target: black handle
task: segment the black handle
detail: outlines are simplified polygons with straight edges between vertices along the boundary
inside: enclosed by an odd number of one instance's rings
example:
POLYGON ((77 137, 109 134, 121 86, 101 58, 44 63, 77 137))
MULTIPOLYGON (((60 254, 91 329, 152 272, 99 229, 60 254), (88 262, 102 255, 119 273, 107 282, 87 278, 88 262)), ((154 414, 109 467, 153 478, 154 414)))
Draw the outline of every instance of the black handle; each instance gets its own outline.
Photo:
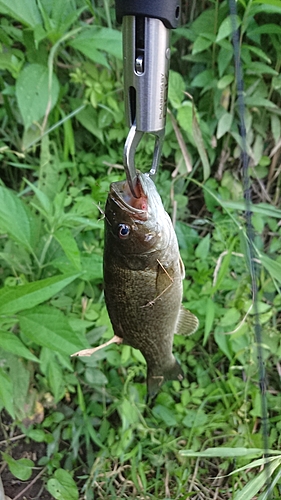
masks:
POLYGON ((115 0, 116 4, 116 17, 118 22, 121 23, 124 16, 141 16, 160 19, 169 30, 178 26, 180 18, 181 4, 181 0, 115 0))

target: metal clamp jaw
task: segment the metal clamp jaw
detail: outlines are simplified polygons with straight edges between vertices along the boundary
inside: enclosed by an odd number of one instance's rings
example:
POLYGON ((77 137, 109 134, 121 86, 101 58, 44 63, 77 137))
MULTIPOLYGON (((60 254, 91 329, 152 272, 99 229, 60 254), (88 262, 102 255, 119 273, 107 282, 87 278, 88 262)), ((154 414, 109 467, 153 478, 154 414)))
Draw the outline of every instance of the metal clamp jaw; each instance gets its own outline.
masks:
POLYGON ((167 107, 168 77, 170 58, 170 28, 175 27, 178 23, 180 12, 179 0, 142 0, 142 2, 134 0, 116 0, 116 11, 118 20, 123 19, 123 49, 125 105, 126 119, 130 129, 124 148, 124 166, 132 194, 137 197, 136 185, 137 181, 137 175, 134 160, 136 149, 144 133, 149 133, 155 135, 155 142, 154 153, 150 175, 155 175, 159 164, 164 137, 167 107))

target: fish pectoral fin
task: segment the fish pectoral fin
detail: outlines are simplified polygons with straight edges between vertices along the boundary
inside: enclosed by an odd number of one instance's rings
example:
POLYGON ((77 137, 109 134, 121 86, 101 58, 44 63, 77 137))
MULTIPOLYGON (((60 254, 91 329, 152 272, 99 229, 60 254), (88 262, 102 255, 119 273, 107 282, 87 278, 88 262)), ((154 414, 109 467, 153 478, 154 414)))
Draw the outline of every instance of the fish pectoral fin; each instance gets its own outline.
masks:
POLYGON ((171 287, 174 282, 174 271, 173 266, 168 267, 168 266, 161 262, 157 258, 158 266, 158 267, 156 279, 156 289, 159 294, 164 292, 171 287))
POLYGON ((199 324, 199 321, 197 317, 188 310, 187 310, 182 307, 181 307, 178 318, 176 328, 176 334, 186 335, 190 335, 194 333, 195 333, 198 328, 199 324))
POLYGON ((71 357, 77 356, 78 357, 84 356, 88 357, 90 356, 99 350, 112 344, 113 343, 120 344, 124 341, 123 340, 122 338, 115 335, 110 339, 110 340, 101 345, 94 348, 87 349, 81 350, 72 354, 71 353, 71 357))

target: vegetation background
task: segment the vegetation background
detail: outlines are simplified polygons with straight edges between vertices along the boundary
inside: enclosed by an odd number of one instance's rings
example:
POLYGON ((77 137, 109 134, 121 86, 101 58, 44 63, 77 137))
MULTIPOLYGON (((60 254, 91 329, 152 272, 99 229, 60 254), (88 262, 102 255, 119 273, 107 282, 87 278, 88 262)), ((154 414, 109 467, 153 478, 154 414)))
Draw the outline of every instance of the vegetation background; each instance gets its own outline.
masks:
MULTIPOLYGON (((243 219, 243 189, 240 158, 241 149, 231 34, 233 28, 227 1, 183 1, 182 26, 172 33, 172 53, 166 138, 157 186, 175 226, 186 271, 183 304, 200 318, 200 330, 190 337, 175 336, 175 351, 187 376, 183 383, 166 383, 151 409, 145 405, 145 363, 139 352, 127 347, 112 346, 87 359, 71 359, 69 354, 111 338, 112 331, 104 304, 102 266, 103 240, 102 211, 111 182, 123 178, 122 155, 126 134, 122 85, 121 32, 115 21, 114 3, 108 0, 12 0, 0 0, 0 153, 1 157, 0 206, 0 344, 1 476, 7 498, 19 499, 32 498, 65 500, 120 499, 268 499, 266 480, 271 477, 274 498, 281 498, 280 435, 281 423, 280 368, 281 252, 280 226, 281 78, 281 2, 277 0, 239 0, 237 4, 246 104, 245 115, 253 204, 252 208, 259 287, 258 299, 268 386, 270 465, 264 470, 261 402, 258 376, 247 241, 243 219)), ((150 167, 154 142, 146 137, 137 153, 137 166, 144 172, 150 167)), ((0 481, 0 498, 5 497, 0 481)))

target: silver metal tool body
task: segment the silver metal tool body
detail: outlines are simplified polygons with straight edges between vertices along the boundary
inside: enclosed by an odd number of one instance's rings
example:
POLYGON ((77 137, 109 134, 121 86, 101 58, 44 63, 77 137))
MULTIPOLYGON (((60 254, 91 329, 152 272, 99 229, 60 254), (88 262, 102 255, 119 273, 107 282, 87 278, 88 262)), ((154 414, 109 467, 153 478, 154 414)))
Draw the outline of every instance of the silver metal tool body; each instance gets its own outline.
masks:
POLYGON ((137 176, 134 159, 137 146, 145 133, 153 134, 155 138, 155 145, 150 175, 154 175, 158 168, 164 138, 167 108, 168 78, 170 59, 170 29, 177 26, 180 15, 180 5, 178 0, 116 0, 116 11, 117 19, 123 23, 123 53, 124 75, 124 91, 126 118, 130 130, 125 144, 123 162, 130 188, 134 198, 139 196, 136 188, 137 176))
POLYGON ((124 78, 125 107, 127 120, 130 130, 124 149, 124 168, 133 174, 127 175, 132 193, 136 196, 134 186, 135 182, 134 173, 134 156, 136 148, 144 133, 151 133, 155 135, 155 145, 152 166, 150 171, 151 175, 155 175, 160 160, 162 145, 164 139, 167 107, 168 76, 170 59, 169 36, 169 31, 159 19, 145 17, 140 19, 130 15, 123 18, 123 44, 124 78))
POLYGON ((163 130, 165 126, 167 103, 168 76, 170 56, 169 39, 169 31, 159 19, 145 18, 138 23, 138 19, 133 16, 126 16, 123 21, 123 47, 124 69, 124 88, 127 122, 130 127, 135 123, 138 131, 156 133, 163 130), (137 28, 143 32, 144 40, 139 41, 139 47, 137 37, 137 28))

